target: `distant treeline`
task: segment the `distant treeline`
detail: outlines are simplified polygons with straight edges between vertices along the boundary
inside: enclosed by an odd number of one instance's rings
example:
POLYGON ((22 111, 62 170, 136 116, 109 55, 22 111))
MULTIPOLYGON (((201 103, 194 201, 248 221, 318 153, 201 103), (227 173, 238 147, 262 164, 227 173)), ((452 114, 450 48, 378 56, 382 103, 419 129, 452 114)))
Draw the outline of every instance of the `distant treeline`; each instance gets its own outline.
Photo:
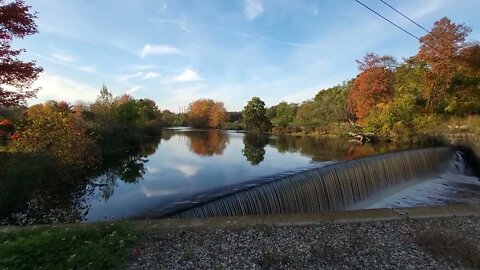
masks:
POLYGON ((356 77, 331 88, 321 90, 311 99, 298 104, 283 101, 276 105, 267 108, 261 98, 255 97, 244 107, 243 112, 227 113, 222 103, 211 100, 198 100, 190 104, 188 113, 182 116, 182 124, 207 128, 242 128, 259 131, 290 132, 310 130, 323 133, 338 133, 339 126, 345 130, 353 126, 364 132, 372 132, 384 137, 401 137, 408 138, 417 133, 447 122, 452 118, 459 119, 468 116, 477 115, 480 111, 480 44, 476 41, 467 41, 471 29, 463 24, 455 24, 447 18, 442 18, 433 25, 432 31, 421 38, 418 53, 400 61, 389 55, 381 56, 374 53, 367 53, 363 59, 357 61, 359 73, 356 77))

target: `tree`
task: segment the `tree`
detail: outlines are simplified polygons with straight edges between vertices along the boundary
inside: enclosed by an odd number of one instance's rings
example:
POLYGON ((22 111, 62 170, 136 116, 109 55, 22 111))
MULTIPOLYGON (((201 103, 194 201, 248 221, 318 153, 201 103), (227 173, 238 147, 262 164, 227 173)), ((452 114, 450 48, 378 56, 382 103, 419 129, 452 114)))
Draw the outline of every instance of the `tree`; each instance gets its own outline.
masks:
POLYGON ((211 128, 219 128, 223 126, 226 121, 228 121, 228 114, 222 102, 215 102, 212 107, 210 113, 208 122, 208 126, 211 128))
POLYGON ((471 31, 471 29, 463 24, 456 24, 451 22, 448 18, 444 17, 435 23, 431 31, 420 39, 420 49, 416 57, 427 64, 430 71, 426 74, 425 79, 428 85, 423 94, 427 102, 427 106, 431 112, 436 111, 442 112, 448 99, 451 95, 453 78, 458 70, 459 65, 457 60, 460 56, 461 51, 467 46, 466 38, 471 31))
POLYGON ((228 115, 226 111, 222 102, 216 102, 210 99, 200 99, 193 102, 189 105, 188 114, 189 120, 191 125, 195 127, 204 128, 218 128, 222 126, 228 119, 228 115))
POLYGON ((54 102, 49 102, 44 105, 40 104, 32 106, 27 110, 25 118, 25 124, 19 127, 16 132, 17 137, 12 142, 12 149, 19 152, 36 153, 44 154, 55 158, 55 160, 61 164, 83 168, 92 166, 97 163, 97 151, 94 142, 86 133, 84 129, 74 116, 73 113, 60 103, 54 102))
POLYGON ((26 50, 23 49, 12 49, 11 44, 14 38, 18 38, 22 39, 26 36, 37 33, 37 26, 34 21, 36 14, 30 12, 30 6, 27 6, 24 1, 18 0, 5 4, 5 0, 0 0, 0 106, 9 106, 25 104, 27 99, 35 96, 38 89, 29 90, 32 84, 37 78, 39 74, 44 69, 37 67, 35 61, 28 62, 24 62, 19 59, 20 54, 26 50))
POLYGON ((96 103, 108 105, 111 105, 113 101, 113 97, 111 92, 110 92, 106 86, 107 85, 102 85, 102 87, 98 96, 97 97, 96 103))
POLYGON ((316 122, 321 122, 325 123, 332 122, 337 122, 346 121, 347 117, 346 102, 347 96, 350 92, 353 85, 353 80, 343 82, 343 83, 324 90, 319 91, 315 97, 314 100, 315 113, 314 116, 316 122))
POLYGON ((274 126, 285 127, 294 120, 298 109, 298 104, 294 103, 288 103, 284 101, 283 101, 278 104, 268 109, 267 112, 268 117, 271 121, 274 126))
POLYGON ((257 97, 253 97, 247 104, 242 112, 242 117, 245 124, 246 129, 255 131, 260 132, 269 130, 271 127, 271 123, 266 115, 266 111, 265 104, 261 99, 257 97))
POLYGON ((365 118, 370 110, 376 105, 382 103, 387 103, 393 94, 393 89, 395 81, 395 75, 394 70, 396 63, 391 56, 385 56, 381 57, 375 54, 369 53, 364 57, 362 61, 356 61, 359 65, 358 67, 361 72, 355 80, 348 97, 348 106, 351 114, 360 119, 365 118))

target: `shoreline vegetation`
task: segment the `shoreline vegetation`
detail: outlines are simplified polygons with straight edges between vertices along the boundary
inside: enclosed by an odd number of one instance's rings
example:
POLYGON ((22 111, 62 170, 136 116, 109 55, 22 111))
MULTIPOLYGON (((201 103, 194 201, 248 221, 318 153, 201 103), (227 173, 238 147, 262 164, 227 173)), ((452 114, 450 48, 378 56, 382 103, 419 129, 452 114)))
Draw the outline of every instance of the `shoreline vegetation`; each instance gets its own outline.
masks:
MULTIPOLYGON (((154 100, 136 97, 126 94, 115 96, 104 84, 95 102, 71 104, 63 101, 51 101, 26 107, 26 100, 34 96, 36 91, 15 93, 3 91, 0 97, 0 159, 7 162, 0 162, 0 217, 26 220, 39 220, 43 223, 81 220, 79 213, 82 203, 80 194, 91 187, 91 179, 102 177, 111 182, 117 177, 132 183, 138 182, 145 170, 144 164, 147 156, 155 151, 155 143, 159 144, 163 126, 187 126, 206 129, 243 129, 247 132, 325 137, 340 137, 362 143, 375 140, 408 146, 431 146, 455 143, 471 146, 478 156, 478 139, 461 139, 467 134, 480 135, 480 42, 467 40, 471 29, 463 24, 457 24, 445 17, 434 23, 431 32, 421 38, 418 53, 400 62, 391 56, 367 53, 363 59, 357 61, 359 73, 356 77, 330 88, 321 90, 311 99, 298 104, 284 101, 269 107, 258 97, 253 97, 240 112, 228 112, 222 102, 209 99, 194 100, 182 114, 160 109, 154 100), (67 198, 79 198, 70 204, 70 213, 54 219, 47 217, 48 210, 28 203, 34 201, 56 206, 67 198), (25 212, 16 212, 26 207, 30 210, 25 212), (48 187, 56 186, 57 192, 48 187)), ((35 15, 29 14, 29 6, 21 9, 31 32, 19 34, 12 32, 7 44, 14 38, 36 33, 35 15)), ((28 87, 42 70, 32 62, 27 63, 19 62, 36 69, 32 74, 24 74, 16 80, 25 80, 28 87)), ((104 197, 108 198, 113 191, 105 191, 104 197)))
POLYGON ((424 268, 476 268, 480 267, 479 244, 480 235, 476 229, 479 219, 478 206, 473 205, 465 206, 451 206, 429 207, 430 211, 424 207, 393 210, 380 209, 339 212, 333 214, 303 215, 298 218, 286 217, 251 217, 234 222, 236 217, 220 218, 207 221, 186 221, 186 226, 178 228, 179 220, 160 220, 152 222, 105 222, 86 224, 67 224, 3 228, 0 233, 0 268, 16 269, 45 268, 134 269, 171 268, 211 268, 216 265, 220 268, 232 267, 238 269, 306 268, 314 266, 327 269, 359 265, 365 269, 374 267, 391 268, 417 267, 424 268), (57 254, 54 261, 51 254, 57 254), (304 224, 310 220, 311 225, 304 224))
MULTIPOLYGON (((27 106, 27 102, 42 90, 31 88, 43 70, 35 61, 22 61, 24 49, 14 49, 14 41, 39 32, 35 21, 37 16, 23 0, 0 2, 3 16, 0 22, 0 80, 0 224, 24 224, 79 223, 88 210, 84 200, 98 185, 113 186, 118 178, 130 184, 139 182, 146 170, 146 158, 157 150, 163 127, 184 125, 196 128, 229 129, 244 129, 248 132, 318 136, 338 136, 370 134, 380 140, 403 144, 435 145, 449 143, 466 144, 479 154, 480 114, 480 42, 467 39, 471 29, 462 23, 458 24, 445 17, 435 22, 430 32, 421 38, 418 53, 400 61, 391 56, 368 53, 357 62, 359 73, 353 78, 330 88, 321 90, 312 98, 300 103, 282 102, 269 107, 258 97, 253 97, 240 112, 227 112, 223 102, 207 99, 192 100, 186 112, 176 113, 159 108, 154 100, 123 94, 116 96, 104 85, 95 101, 90 103, 53 101, 27 106)), ((96 228, 44 228, 0 234, 0 269, 52 268, 101 269, 121 267, 126 259, 140 258, 131 268, 136 269, 166 266, 167 268, 222 267, 231 265, 235 268, 326 267, 403 268, 407 267, 433 268, 480 267, 479 251, 478 216, 462 218, 322 226, 312 227, 271 228, 237 231, 211 231, 149 234, 133 249, 139 238, 138 232, 120 224, 102 225, 96 228)), ((258 164, 264 157, 254 146, 259 141, 245 139, 244 155, 254 157, 252 164, 258 164)), ((113 193, 113 188, 101 190, 103 198, 108 199, 113 193)))

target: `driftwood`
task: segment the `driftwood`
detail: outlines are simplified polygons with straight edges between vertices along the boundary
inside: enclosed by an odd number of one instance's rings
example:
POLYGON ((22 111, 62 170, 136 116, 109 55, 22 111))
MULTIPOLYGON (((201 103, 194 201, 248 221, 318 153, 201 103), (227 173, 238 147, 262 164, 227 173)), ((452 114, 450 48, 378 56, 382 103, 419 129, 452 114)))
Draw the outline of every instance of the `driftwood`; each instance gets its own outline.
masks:
POLYGON ((362 144, 366 143, 367 142, 371 142, 374 138, 375 134, 371 133, 355 133, 349 132, 351 133, 347 133, 351 136, 357 141, 362 144))
POLYGON ((347 133, 354 138, 350 141, 361 143, 359 144, 363 144, 367 142, 375 141, 375 138, 376 136, 374 132, 362 132, 362 127, 356 124, 350 119, 348 119, 350 126, 356 131, 347 133))

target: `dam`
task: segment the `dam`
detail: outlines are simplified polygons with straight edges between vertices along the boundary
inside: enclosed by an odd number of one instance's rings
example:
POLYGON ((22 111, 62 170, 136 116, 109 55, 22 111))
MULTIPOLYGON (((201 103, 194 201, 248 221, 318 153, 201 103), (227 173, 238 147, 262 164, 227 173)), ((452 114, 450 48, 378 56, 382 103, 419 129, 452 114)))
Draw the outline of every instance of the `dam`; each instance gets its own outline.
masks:
POLYGON ((235 185, 227 188, 213 190, 192 196, 183 200, 178 200, 156 211, 155 215, 182 218, 225 216, 309 213, 355 209, 414 206, 416 205, 468 203, 479 203, 478 193, 469 197, 468 192, 480 190, 480 181, 471 172, 462 152, 450 147, 438 147, 396 152, 329 164, 321 166, 283 174, 235 185))

